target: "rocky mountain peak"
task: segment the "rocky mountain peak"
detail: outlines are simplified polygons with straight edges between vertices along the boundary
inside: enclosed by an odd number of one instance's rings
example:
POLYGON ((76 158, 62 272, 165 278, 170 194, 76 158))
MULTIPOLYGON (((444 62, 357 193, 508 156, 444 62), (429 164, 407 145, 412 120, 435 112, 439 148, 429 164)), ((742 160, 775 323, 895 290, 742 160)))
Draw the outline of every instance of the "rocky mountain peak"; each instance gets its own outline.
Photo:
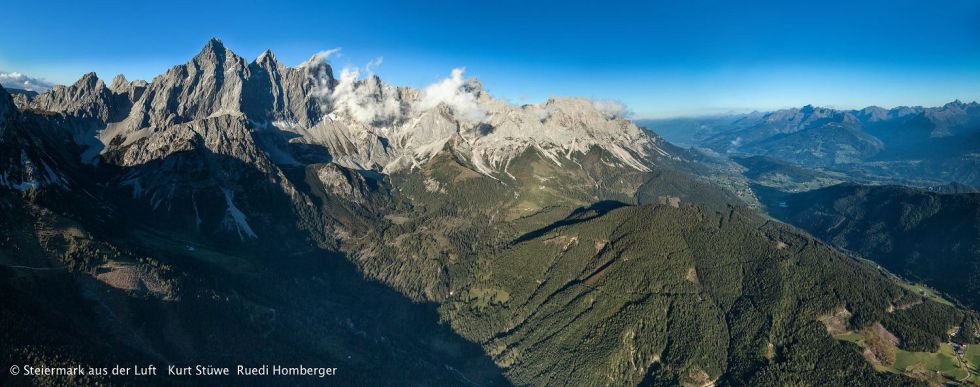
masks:
POLYGON ((117 93, 121 92, 125 90, 129 87, 130 83, 123 74, 117 74, 113 79, 109 87, 112 91, 117 93))
POLYGON ((933 127, 930 137, 945 137, 957 135, 970 132, 978 125, 980 125, 980 120, 975 103, 969 104, 964 103, 959 100, 955 100, 938 108, 925 109, 923 114, 930 122, 933 127))
MULTIPOLYGON (((210 39, 195 57, 155 78, 152 83, 138 88, 119 75, 108 88, 92 72, 71 86, 40 95, 37 104, 42 109, 101 118, 107 127, 92 135, 102 143, 104 153, 118 146, 127 146, 155 132, 206 120, 212 123, 226 122, 217 118, 230 116, 264 135, 275 137, 271 143, 304 143, 324 148, 334 161, 348 168, 393 171, 416 166, 449 147, 470 157, 473 167, 488 175, 503 173, 508 162, 532 148, 556 163, 597 147, 608 151, 620 163, 634 169, 647 170, 647 157, 666 154, 652 138, 623 117, 625 110, 621 104, 578 98, 555 98, 541 104, 519 106, 492 97, 477 78, 464 78, 462 68, 454 69, 450 76, 422 89, 391 86, 369 71, 365 77, 357 70, 345 69, 337 80, 327 60, 329 52, 321 52, 297 67, 284 67, 268 49, 249 64, 217 39, 210 39)), ((286 151, 276 148, 276 160, 296 160, 286 151)))
POLYGON ((868 122, 876 122, 888 119, 892 113, 887 109, 876 106, 869 106, 857 112, 858 117, 862 120, 868 122))
POLYGON ((95 72, 90 72, 83 75, 79 80, 75 82, 73 86, 81 90, 95 90, 99 88, 105 87, 104 82, 99 78, 95 72))
POLYGON ((215 78, 219 80, 228 75, 243 77, 242 71, 246 66, 246 61, 231 50, 226 48, 220 40, 213 38, 205 44, 202 49, 187 65, 191 71, 198 70, 208 77, 215 78))
POLYGON ((206 42, 204 46, 201 50, 195 57, 203 57, 224 55, 228 50, 220 39, 216 38, 211 38, 206 42))
POLYGON ((81 118, 90 118, 105 122, 113 118, 113 93, 93 71, 84 75, 80 79, 70 86, 58 86, 49 91, 39 95, 30 101, 30 108, 59 112, 81 118))
POLYGON ((270 63, 274 63, 278 64, 279 63, 276 58, 274 54, 270 49, 266 49, 255 59, 255 63, 261 63, 259 64, 270 63))
POLYGON ((957 99, 953 101, 945 104, 943 107, 948 109, 949 108, 958 108, 962 109, 967 105, 958 99, 957 99))
POLYGON ((267 77, 271 79, 281 77, 282 73, 287 72, 287 67, 277 60, 277 59, 272 51, 268 49, 264 51, 251 63, 248 66, 252 73, 248 77, 267 77), (264 74, 255 74, 257 73, 266 73, 264 74))

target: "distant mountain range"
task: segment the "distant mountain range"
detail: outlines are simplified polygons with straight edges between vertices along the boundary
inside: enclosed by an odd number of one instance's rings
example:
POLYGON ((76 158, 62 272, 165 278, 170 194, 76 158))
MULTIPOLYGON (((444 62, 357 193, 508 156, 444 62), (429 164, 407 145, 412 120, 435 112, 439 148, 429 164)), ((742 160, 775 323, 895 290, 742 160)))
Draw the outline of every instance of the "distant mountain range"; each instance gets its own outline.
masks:
POLYGON ((669 140, 677 140, 689 146, 707 149, 725 155, 762 155, 793 162, 806 167, 827 168, 861 176, 925 186, 954 182, 975 186, 980 185, 980 117, 980 104, 955 101, 940 107, 901 107, 890 109, 871 107, 859 110, 838 110, 808 106, 765 113, 714 117, 640 121, 639 124, 659 133, 669 140))
MULTIPOLYGON (((98 365, 103 362, 177 364, 323 364, 343 370, 332 382, 345 385, 846 385, 897 385, 938 382, 955 376, 948 370, 903 366, 895 353, 917 353, 955 363, 940 345, 980 341, 978 313, 927 292, 749 207, 754 183, 796 167, 768 158, 730 159, 682 148, 636 126, 611 105, 582 98, 554 98, 540 104, 517 105, 495 98, 460 71, 424 89, 397 87, 347 68, 338 78, 320 55, 294 68, 279 63, 270 51, 249 62, 213 39, 195 57, 146 82, 117 77, 108 84, 94 74, 39 94, 0 92, 0 302, 0 362, 98 365)), ((837 176, 800 168, 790 174, 803 186, 837 176)), ((91 376, 71 383, 151 384, 155 381, 91 376)), ((802 123, 837 114, 813 111, 789 116, 802 123)), ((834 138, 879 138, 862 128, 834 138)), ((267 385, 271 379, 239 378, 228 383, 267 385)), ((281 379, 282 384, 312 384, 311 379, 281 379)), ((836 126, 821 125, 815 133, 836 133, 836 126)), ((45 377, 38 384, 66 384, 65 380, 45 377)), ((960 125, 939 131, 959 137, 960 125)), ((856 147, 850 158, 875 150, 856 147)))

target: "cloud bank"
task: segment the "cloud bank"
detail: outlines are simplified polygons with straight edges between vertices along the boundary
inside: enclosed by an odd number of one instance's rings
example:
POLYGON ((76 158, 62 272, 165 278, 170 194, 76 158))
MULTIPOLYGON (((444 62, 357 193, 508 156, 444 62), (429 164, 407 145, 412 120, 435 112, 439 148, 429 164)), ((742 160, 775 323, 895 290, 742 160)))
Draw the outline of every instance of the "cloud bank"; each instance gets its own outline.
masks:
POLYGON ((299 65, 298 67, 304 68, 322 64, 328 63, 329 58, 333 56, 341 56, 342 47, 337 47, 331 49, 320 51, 311 56, 308 60, 299 65))
POLYGON ((424 111, 429 110, 443 104, 451 108, 457 116, 472 122, 482 122, 486 117, 486 112, 479 104, 473 91, 466 87, 466 81, 463 77, 464 68, 454 68, 449 77, 427 87, 422 91, 421 98, 417 106, 417 110, 424 111))
POLYGON ((397 88, 384 83, 373 73, 383 62, 383 58, 379 57, 372 60, 363 67, 349 66, 341 70, 339 77, 335 82, 331 82, 332 74, 327 66, 322 65, 332 55, 336 54, 340 49, 334 49, 320 52, 302 65, 316 85, 315 93, 324 103, 324 114, 336 112, 345 113, 357 121, 368 124, 397 122, 407 113, 419 114, 443 105, 452 110, 456 117, 474 123, 485 121, 487 114, 479 104, 475 89, 463 76, 465 70, 461 68, 453 69, 450 76, 422 89, 415 101, 403 100, 397 88))
POLYGON ((342 69, 338 79, 334 80, 332 70, 328 64, 328 59, 339 54, 340 48, 321 51, 299 66, 305 69, 308 76, 314 84, 313 94, 321 101, 322 114, 330 114, 335 112, 348 114, 355 120, 366 124, 391 123, 401 118, 401 103, 397 96, 397 89, 383 83, 374 74, 374 70, 384 61, 380 57, 372 60, 365 65, 364 69, 354 66, 348 66, 342 69), (368 75, 362 79, 362 73, 368 75))
POLYGON ((397 97, 397 90, 381 82, 379 78, 373 75, 373 68, 380 64, 380 58, 367 63, 365 71, 368 75, 366 79, 361 79, 361 69, 354 67, 345 67, 342 71, 337 85, 330 93, 327 98, 334 109, 348 112, 355 119, 364 123, 393 122, 401 118, 401 103, 397 97))
POLYGON ((611 100, 593 99, 592 103, 595 108, 609 118, 614 119, 627 118, 633 114, 624 103, 616 100, 611 100))
POLYGON ((42 79, 32 78, 18 72, 6 72, 0 71, 0 83, 4 88, 13 89, 19 89, 38 92, 43 92, 51 89, 55 84, 46 81, 42 79))

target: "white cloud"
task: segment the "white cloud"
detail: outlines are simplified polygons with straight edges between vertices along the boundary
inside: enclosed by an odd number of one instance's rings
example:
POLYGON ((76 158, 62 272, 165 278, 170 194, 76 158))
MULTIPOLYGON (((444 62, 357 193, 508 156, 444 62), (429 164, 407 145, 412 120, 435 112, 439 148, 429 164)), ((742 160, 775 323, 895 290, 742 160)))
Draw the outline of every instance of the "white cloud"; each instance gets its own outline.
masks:
POLYGON ((340 77, 336 85, 326 97, 333 110, 345 111, 358 121, 369 124, 379 122, 393 122, 401 117, 401 102, 397 98, 397 91, 392 87, 386 85, 373 75, 373 69, 380 65, 382 58, 377 58, 367 64, 364 71, 368 74, 367 78, 361 80, 361 70, 356 67, 345 67, 341 72, 340 77))
POLYGON ((421 98, 417 105, 418 110, 423 111, 429 110, 443 104, 451 108, 458 117, 473 122, 482 122, 486 117, 486 113, 478 103, 476 95, 465 87, 466 82, 463 77, 464 68, 456 68, 451 71, 451 76, 427 87, 422 91, 421 98))
POLYGON ((320 51, 298 67, 306 69, 307 75, 314 83, 314 94, 323 102, 322 107, 324 113, 345 112, 357 121, 368 124, 395 121, 401 117, 401 102, 396 98, 397 94, 395 89, 382 83, 378 78, 374 77, 374 70, 383 63, 383 58, 379 57, 372 60, 365 65, 363 73, 367 74, 366 79, 361 77, 362 72, 361 68, 348 66, 341 70, 339 78, 334 83, 332 69, 328 66, 330 57, 340 56, 341 48, 320 51))
POLYGON ((32 78, 18 72, 6 72, 0 71, 0 84, 5 88, 21 89, 30 91, 43 92, 51 89, 55 84, 46 81, 42 79, 32 78))
POLYGON ((328 63, 329 58, 333 56, 341 56, 342 47, 340 47, 330 49, 321 51, 316 53, 307 60, 298 66, 302 68, 321 64, 328 63))
MULTIPOLYGON (((320 52, 301 65, 315 84, 313 93, 322 101, 323 113, 344 112, 357 121, 368 124, 381 123, 393 123, 404 117, 403 105, 397 89, 382 82, 373 73, 384 62, 382 57, 374 58, 362 68, 354 66, 344 67, 335 81, 329 67, 324 65, 329 57, 336 54, 339 49, 320 52)), ((414 113, 420 113, 444 104, 450 108, 459 119, 475 123, 481 122, 486 119, 486 113, 477 100, 477 96, 463 77, 464 68, 457 68, 452 71, 450 77, 439 81, 421 90, 419 99, 412 105, 414 113)))
POLYGON ((314 95, 322 99, 329 97, 333 75, 332 69, 330 68, 328 60, 331 56, 340 56, 341 47, 331 49, 318 52, 312 56, 306 61, 297 66, 297 68, 304 69, 308 78, 314 83, 314 87, 313 91, 314 95))
POLYGON ((368 75, 369 77, 374 74, 374 69, 380 66, 383 62, 383 57, 378 57, 368 62, 365 66, 365 71, 368 75))
POLYGON ((624 103, 614 100, 599 100, 593 99, 592 101, 593 105, 596 109, 604 114, 609 118, 626 118, 632 114, 632 113, 624 103))

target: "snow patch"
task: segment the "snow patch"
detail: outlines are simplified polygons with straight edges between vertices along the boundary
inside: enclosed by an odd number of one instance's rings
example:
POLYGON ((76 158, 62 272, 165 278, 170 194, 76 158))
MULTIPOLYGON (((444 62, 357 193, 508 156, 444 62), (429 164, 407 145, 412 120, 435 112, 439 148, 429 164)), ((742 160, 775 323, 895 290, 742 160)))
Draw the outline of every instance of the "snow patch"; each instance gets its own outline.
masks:
POLYGON ((10 171, 4 171, 0 176, 0 186, 4 186, 21 192, 25 192, 37 189, 47 185, 59 186, 63 188, 67 188, 67 183, 64 177, 59 173, 54 170, 46 163, 43 160, 37 163, 32 161, 23 148, 20 155, 20 178, 14 177, 19 173, 10 171))
POLYGON ((225 217, 222 222, 222 226, 231 231, 236 231, 241 240, 245 240, 246 238, 257 239, 257 236, 248 223, 245 214, 233 203, 234 193, 229 189, 221 188, 225 198, 227 207, 225 217))

